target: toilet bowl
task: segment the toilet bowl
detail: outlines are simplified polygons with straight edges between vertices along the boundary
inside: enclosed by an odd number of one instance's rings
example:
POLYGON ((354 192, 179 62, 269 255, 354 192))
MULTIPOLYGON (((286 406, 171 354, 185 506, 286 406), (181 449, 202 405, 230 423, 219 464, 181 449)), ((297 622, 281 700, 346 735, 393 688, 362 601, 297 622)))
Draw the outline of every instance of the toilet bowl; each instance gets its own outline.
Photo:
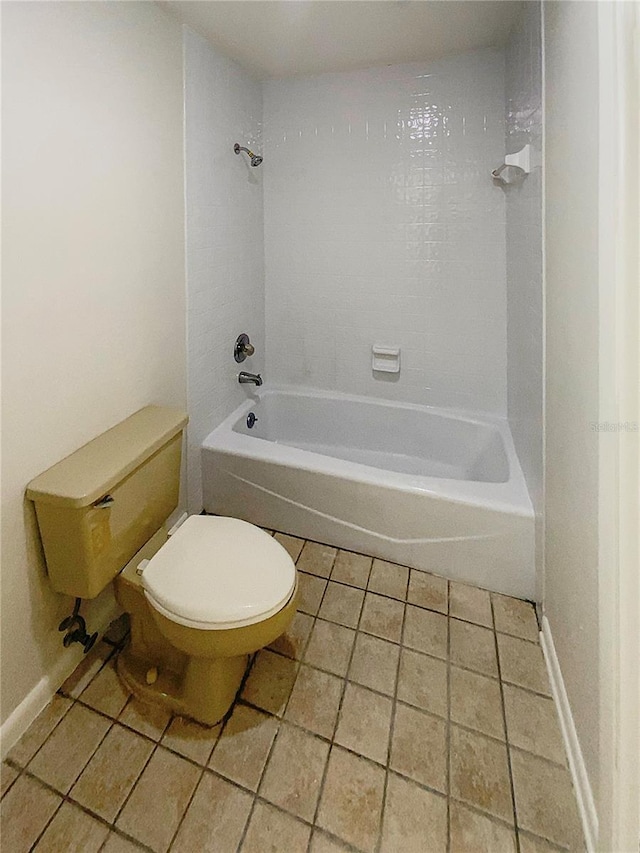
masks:
POLYGON ((295 612, 297 590, 296 569, 286 550, 263 530, 239 519, 207 516, 191 516, 169 537, 165 523, 179 505, 181 453, 187 414, 177 409, 148 405, 71 454, 30 482, 25 493, 34 504, 50 582, 56 592, 76 598, 76 614, 82 599, 94 599, 113 581, 117 600, 131 618, 131 641, 118 658, 118 672, 130 691, 145 701, 158 701, 182 715, 212 726, 224 717, 241 686, 249 656, 285 632, 295 612))
POLYGON ((212 726, 224 717, 240 688, 250 656, 285 632, 295 613, 297 593, 296 569, 289 555, 276 540, 259 528, 233 517, 191 516, 169 539, 163 533, 132 559, 115 580, 116 599, 131 618, 131 642, 118 657, 118 673, 129 690, 144 701, 160 701, 175 712, 212 726))

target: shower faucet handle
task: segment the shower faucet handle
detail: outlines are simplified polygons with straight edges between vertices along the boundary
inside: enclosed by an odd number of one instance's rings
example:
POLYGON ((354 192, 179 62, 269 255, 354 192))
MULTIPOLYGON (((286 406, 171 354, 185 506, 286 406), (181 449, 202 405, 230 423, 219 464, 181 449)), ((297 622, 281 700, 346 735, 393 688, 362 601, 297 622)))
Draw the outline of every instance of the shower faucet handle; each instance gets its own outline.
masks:
POLYGON ((249 336, 245 333, 241 333, 237 339, 234 348, 234 358, 237 363, 241 363, 248 357, 253 355, 255 351, 255 347, 250 343, 249 336))

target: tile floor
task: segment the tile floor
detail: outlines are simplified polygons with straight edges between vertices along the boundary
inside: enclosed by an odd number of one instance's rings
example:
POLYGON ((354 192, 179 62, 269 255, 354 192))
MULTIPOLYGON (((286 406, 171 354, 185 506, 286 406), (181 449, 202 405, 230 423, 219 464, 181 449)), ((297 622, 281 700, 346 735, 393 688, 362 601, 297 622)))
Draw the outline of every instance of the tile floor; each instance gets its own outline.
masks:
POLYGON ((2 768, 2 849, 12 853, 31 850, 67 853, 126 853, 143 850, 189 853, 337 853, 354 850, 363 853, 535 853, 583 849, 574 797, 541 651, 533 608, 524 602, 316 543, 276 534, 300 569, 300 606, 289 633, 257 656, 226 724, 209 730, 139 703, 121 687, 113 667, 123 633, 122 620, 83 662, 10 753, 2 768))

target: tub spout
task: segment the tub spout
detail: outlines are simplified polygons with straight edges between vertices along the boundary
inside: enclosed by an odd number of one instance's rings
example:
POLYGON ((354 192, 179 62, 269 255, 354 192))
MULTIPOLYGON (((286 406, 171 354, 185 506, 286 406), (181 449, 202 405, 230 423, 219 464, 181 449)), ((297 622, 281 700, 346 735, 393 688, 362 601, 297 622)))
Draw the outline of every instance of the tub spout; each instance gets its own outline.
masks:
POLYGON ((241 371, 238 376, 238 380, 240 384, 248 384, 252 383, 259 387, 264 383, 260 374, 253 374, 245 371, 241 371))

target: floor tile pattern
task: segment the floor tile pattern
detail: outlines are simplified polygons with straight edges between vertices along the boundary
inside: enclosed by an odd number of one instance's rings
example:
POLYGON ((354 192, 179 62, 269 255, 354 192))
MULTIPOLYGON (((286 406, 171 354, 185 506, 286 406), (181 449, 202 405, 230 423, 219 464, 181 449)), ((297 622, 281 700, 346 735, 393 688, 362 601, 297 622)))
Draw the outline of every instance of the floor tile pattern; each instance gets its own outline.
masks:
POLYGON ((224 724, 208 729, 137 701, 119 684, 114 661, 126 636, 126 618, 121 618, 82 663, 9 754, 2 766, 2 847, 15 853, 33 850, 39 853, 131 853, 142 850, 157 853, 345 853, 529 853, 533 851, 584 850, 575 800, 540 646, 534 608, 528 603, 379 560, 279 533, 275 536, 297 562, 300 582, 300 606, 288 633, 255 657, 238 698, 224 724))

